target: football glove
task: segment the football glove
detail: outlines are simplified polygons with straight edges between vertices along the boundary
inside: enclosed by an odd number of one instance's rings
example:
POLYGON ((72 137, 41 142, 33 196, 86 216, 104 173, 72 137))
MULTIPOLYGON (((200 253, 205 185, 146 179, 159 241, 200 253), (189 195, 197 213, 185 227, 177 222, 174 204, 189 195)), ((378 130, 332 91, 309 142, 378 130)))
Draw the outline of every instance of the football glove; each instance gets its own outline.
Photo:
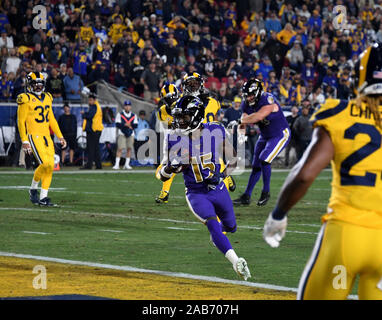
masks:
POLYGON ((217 172, 215 172, 213 176, 209 178, 205 179, 204 180, 204 181, 207 185, 209 189, 216 189, 216 185, 217 186, 223 181, 225 177, 223 173, 217 172))
POLYGON ((239 125, 241 122, 240 118, 239 120, 234 120, 228 123, 227 128, 229 129, 234 128, 234 127, 239 125))
POLYGON ((263 233, 263 237, 264 239, 271 247, 276 248, 279 246, 280 242, 284 237, 286 232, 287 224, 287 219, 286 215, 282 220, 276 220, 272 217, 272 213, 270 213, 265 223, 263 233))

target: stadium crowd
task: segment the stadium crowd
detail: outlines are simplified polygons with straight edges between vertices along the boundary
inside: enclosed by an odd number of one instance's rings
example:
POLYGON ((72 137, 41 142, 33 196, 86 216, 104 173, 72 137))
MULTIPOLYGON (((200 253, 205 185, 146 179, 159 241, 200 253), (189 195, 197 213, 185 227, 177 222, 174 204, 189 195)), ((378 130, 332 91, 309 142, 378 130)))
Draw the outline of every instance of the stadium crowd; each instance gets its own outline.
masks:
POLYGON ((227 109, 234 109, 239 100, 243 83, 251 77, 256 77, 262 81, 265 90, 274 94, 283 106, 290 108, 306 105, 313 109, 328 98, 348 99, 352 94, 350 86, 353 66, 362 51, 373 41, 382 41, 382 0, 248 0, 244 1, 138 0, 66 0, 34 1, 4 0, 0 8, 0 64, 1 68, 0 101, 12 101, 24 90, 26 74, 31 71, 41 72, 47 80, 47 91, 52 93, 55 103, 79 101, 81 91, 84 86, 92 87, 98 80, 103 80, 143 98, 157 102, 159 97, 159 90, 166 81, 175 83, 179 87, 183 76, 187 73, 197 72, 205 78, 205 85, 220 101, 225 117, 236 112, 225 113, 227 109), (34 6, 42 4, 48 11, 46 29, 37 30, 32 26, 35 22, 34 6), (346 17, 337 15, 335 9, 340 8, 346 17))

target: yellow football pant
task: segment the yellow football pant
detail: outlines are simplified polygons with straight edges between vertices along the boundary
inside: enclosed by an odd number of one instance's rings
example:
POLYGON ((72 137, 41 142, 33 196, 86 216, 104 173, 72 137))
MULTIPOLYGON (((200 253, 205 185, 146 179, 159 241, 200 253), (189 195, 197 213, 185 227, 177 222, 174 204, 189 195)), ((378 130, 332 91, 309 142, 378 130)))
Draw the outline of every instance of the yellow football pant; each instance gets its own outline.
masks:
POLYGON ((27 135, 35 158, 39 165, 35 170, 33 179, 37 182, 41 181, 41 188, 48 190, 51 184, 54 166, 54 147, 53 142, 50 136, 32 135, 27 135))
MULTIPOLYGON (((173 174, 171 178, 166 181, 162 183, 162 191, 167 191, 165 192, 169 193, 172 183, 176 174, 173 174)), ((159 181, 160 179, 160 175, 159 173, 160 169, 164 166, 161 164, 157 167, 156 172, 156 177, 159 181)))
POLYGON ((322 227, 318 237, 312 254, 306 266, 300 281, 298 290, 297 299, 316 300, 345 300, 350 293, 357 275, 359 275, 358 296, 360 300, 382 300, 382 290, 377 287, 378 283, 382 280, 382 229, 375 229, 363 227, 339 221, 329 220, 322 227))

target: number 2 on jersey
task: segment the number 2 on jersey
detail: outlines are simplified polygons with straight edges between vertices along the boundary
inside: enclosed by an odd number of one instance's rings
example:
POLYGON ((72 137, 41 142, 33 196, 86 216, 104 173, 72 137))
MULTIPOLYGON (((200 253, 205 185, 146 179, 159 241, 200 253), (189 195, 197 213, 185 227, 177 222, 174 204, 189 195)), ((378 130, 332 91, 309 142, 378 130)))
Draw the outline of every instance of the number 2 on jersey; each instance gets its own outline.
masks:
POLYGON ((39 111, 38 118, 35 118, 35 121, 39 123, 46 122, 44 121, 49 122, 49 109, 49 105, 46 105, 45 108, 46 111, 48 108, 48 110, 44 116, 44 108, 41 106, 37 106, 33 109, 36 111, 39 111))
POLYGON ((349 173, 352 167, 378 150, 381 146, 382 136, 376 128, 372 125, 366 124, 356 123, 345 131, 344 138, 354 140, 358 134, 367 134, 370 138, 370 142, 365 145, 347 157, 341 164, 340 175, 341 173, 341 185, 375 186, 377 174, 366 171, 365 176, 351 175, 349 173))

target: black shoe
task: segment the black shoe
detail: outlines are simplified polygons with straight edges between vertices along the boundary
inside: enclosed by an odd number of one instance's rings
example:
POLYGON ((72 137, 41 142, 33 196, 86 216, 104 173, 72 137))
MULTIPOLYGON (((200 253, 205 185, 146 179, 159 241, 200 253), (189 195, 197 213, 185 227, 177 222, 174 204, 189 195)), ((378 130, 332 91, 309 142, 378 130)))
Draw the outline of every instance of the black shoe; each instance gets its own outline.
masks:
POLYGON ((240 197, 240 198, 233 200, 233 204, 236 205, 249 205, 250 203, 250 196, 249 196, 246 194, 242 194, 240 197))
POLYGON ((44 198, 40 200, 39 199, 39 204, 40 206, 53 207, 57 207, 58 205, 51 202, 50 198, 46 197, 44 198))
POLYGON ((266 204, 270 198, 270 193, 268 192, 263 192, 262 191, 261 196, 257 203, 257 206, 262 206, 266 205, 266 204))
POLYGON ((30 189, 29 192, 30 200, 33 204, 38 205, 39 203, 39 199, 38 190, 36 189, 30 189))

